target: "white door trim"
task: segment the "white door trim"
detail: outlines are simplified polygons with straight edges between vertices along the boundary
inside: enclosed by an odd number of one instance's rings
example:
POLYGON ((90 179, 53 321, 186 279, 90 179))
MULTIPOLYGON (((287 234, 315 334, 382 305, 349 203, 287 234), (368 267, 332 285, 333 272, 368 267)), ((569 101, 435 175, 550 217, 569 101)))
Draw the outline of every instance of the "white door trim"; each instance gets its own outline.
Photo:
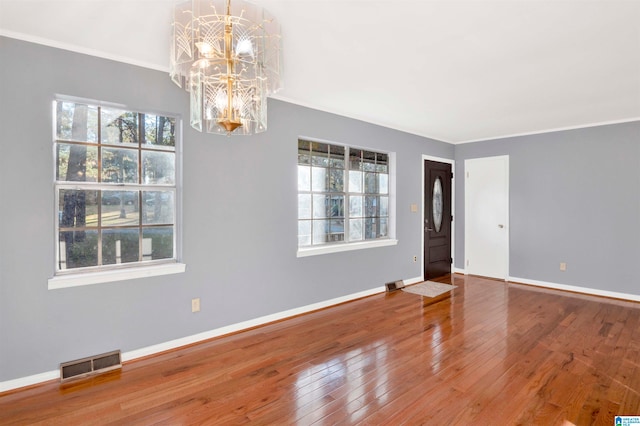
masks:
POLYGON ((422 184, 421 182, 422 192, 420 210, 422 212, 420 220, 421 250, 420 275, 424 280, 424 259, 425 255, 424 246, 424 221, 425 189, 425 160, 433 161, 443 163, 451 164, 453 177, 451 183, 451 213, 453 217, 453 220, 451 224, 451 257, 453 260, 451 267, 451 272, 453 273, 455 262, 455 191, 455 179, 456 175, 455 170, 455 161, 456 160, 426 155, 422 155, 421 162, 421 166, 422 184))

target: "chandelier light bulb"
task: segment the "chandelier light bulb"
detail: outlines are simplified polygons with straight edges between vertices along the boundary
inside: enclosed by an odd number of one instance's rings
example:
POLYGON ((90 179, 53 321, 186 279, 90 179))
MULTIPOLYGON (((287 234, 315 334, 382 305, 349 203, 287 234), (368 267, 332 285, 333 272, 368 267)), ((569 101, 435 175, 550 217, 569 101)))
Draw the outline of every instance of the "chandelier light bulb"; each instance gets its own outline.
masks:
POLYGON ((213 48, 210 43, 204 42, 196 42, 196 46, 201 56, 208 58, 213 56, 213 48))
POLYGON ((241 56, 249 56, 253 57, 253 47, 251 41, 247 39, 243 39, 238 41, 236 48, 236 55, 240 57, 241 56))
POLYGON ((215 98, 215 105, 218 110, 222 110, 226 107, 227 103, 227 94, 225 90, 219 90, 215 98))

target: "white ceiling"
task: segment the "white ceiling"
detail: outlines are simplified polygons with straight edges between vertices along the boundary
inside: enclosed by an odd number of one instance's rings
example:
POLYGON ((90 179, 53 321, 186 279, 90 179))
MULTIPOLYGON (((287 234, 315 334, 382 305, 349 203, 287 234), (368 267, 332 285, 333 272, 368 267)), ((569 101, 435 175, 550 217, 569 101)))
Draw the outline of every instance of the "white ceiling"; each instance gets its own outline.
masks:
MULTIPOLYGON (((282 25, 285 71, 284 88, 275 98, 454 143, 640 119, 640 0, 343 0, 254 0, 275 15, 282 25)), ((65 48, 163 70, 168 68, 170 22, 174 0, 0 0, 0 34, 65 48)))

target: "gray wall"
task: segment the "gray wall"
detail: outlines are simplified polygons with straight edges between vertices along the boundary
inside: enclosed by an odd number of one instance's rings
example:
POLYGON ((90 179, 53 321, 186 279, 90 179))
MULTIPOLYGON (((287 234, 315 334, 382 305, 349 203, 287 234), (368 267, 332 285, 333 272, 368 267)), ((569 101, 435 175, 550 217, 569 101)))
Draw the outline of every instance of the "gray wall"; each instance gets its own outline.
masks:
MULTIPOLYGON (((638 276, 633 267, 640 259, 640 121, 627 123, 465 144, 455 146, 456 171, 458 176, 464 176, 464 159, 501 155, 510 155, 510 255, 509 276, 514 277, 639 295, 638 276), (560 272, 559 262, 567 262, 567 271, 560 272)), ((464 268, 464 179, 456 179, 456 224, 455 267, 464 268)))
MULTIPOLYGON (((270 99, 268 132, 247 138, 200 134, 185 126, 183 142, 184 159, 183 202, 184 219, 183 258, 188 270, 182 274, 48 291, 47 280, 53 275, 54 232, 52 122, 52 99, 59 94, 125 104, 133 109, 188 114, 188 95, 172 84, 165 73, 0 37, 0 333, 0 382, 56 369, 61 362, 118 348, 125 352, 380 286, 386 281, 421 276, 420 266, 411 260, 421 254, 421 213, 410 213, 410 203, 421 205, 421 155, 456 159, 456 176, 464 177, 464 159, 510 154, 510 276, 640 295, 632 267, 640 258, 640 122, 466 144, 454 146, 354 120, 270 99), (397 152, 397 246, 302 258, 296 258, 296 137, 303 136, 397 152), (192 315, 189 300, 200 296, 203 311, 192 315), (567 262, 567 272, 559 272, 559 262, 567 262)), ((464 179, 456 178, 456 268, 464 267, 464 179)))
POLYGON ((52 122, 52 99, 59 94, 124 104, 133 109, 159 111, 188 115, 188 95, 172 83, 166 73, 0 37, 0 180, 0 382, 57 369, 58 363, 118 348, 126 352, 254 318, 382 286, 386 281, 421 276, 420 266, 411 259, 421 254, 421 213, 410 213, 410 203, 421 204, 421 158, 423 154, 453 159, 454 146, 377 126, 275 100, 269 100, 269 131, 252 137, 226 137, 197 133, 185 124, 183 144, 184 159, 183 202, 184 219, 183 258, 188 270, 182 274, 48 291, 47 280, 53 275, 54 233, 52 122), (296 162, 298 135, 372 148, 397 152, 397 246, 385 247, 296 259, 297 205, 296 162), (189 302, 195 297, 201 297, 202 311, 192 315, 189 302))

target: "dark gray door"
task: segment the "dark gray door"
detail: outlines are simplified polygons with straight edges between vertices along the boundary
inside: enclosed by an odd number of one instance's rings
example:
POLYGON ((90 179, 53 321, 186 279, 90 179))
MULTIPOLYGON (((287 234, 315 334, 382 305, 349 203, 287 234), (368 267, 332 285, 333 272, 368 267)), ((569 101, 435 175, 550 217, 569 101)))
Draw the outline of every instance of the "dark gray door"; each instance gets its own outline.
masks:
POLYGON ((425 160, 425 195, 424 218, 424 279, 426 280, 442 276, 451 273, 451 225, 452 221, 451 208, 451 196, 452 168, 451 164, 425 160))

